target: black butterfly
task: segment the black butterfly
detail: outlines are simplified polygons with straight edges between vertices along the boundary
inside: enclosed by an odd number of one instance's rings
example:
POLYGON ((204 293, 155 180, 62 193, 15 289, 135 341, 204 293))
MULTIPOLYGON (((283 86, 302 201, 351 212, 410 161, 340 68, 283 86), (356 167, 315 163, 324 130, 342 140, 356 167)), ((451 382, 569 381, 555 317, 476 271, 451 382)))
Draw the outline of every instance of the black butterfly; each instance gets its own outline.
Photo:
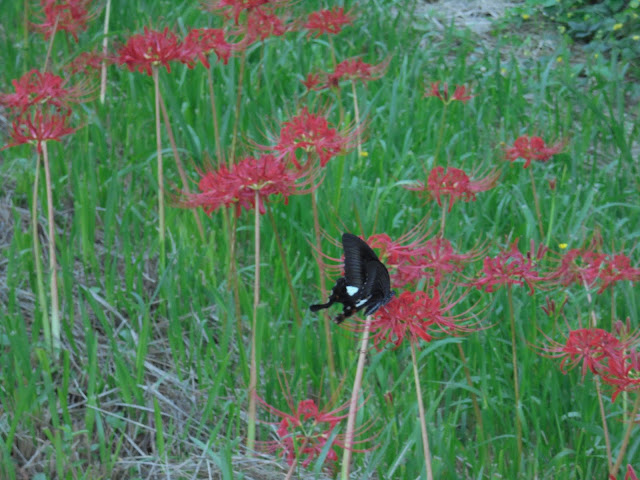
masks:
POLYGON ((388 271, 371 248, 361 238, 349 233, 344 233, 342 238, 345 260, 345 275, 337 280, 327 303, 310 305, 311 312, 330 307, 335 302, 343 304, 343 312, 335 317, 335 322, 339 324, 363 308, 366 316, 374 313, 381 307, 387 304, 396 293, 390 290, 390 279, 388 271))

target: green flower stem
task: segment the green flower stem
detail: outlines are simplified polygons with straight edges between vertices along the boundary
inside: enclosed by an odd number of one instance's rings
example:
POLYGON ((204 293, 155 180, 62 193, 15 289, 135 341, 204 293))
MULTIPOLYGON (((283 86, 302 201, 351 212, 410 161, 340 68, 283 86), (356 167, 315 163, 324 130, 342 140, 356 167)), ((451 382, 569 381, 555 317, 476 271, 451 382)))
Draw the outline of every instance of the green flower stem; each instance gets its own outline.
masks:
MULTIPOLYGON (((160 97, 160 104, 164 122, 168 138, 171 145, 174 158, 182 184, 184 192, 190 193, 187 177, 181 160, 178 151, 177 146, 164 100, 161 94, 160 97)), ((204 242, 205 238, 203 227, 200 219, 198 209, 191 209, 193 213, 201 240, 204 242)))
POLYGON ((438 136, 436 148, 434 152, 432 168, 436 167, 439 153, 443 142, 444 132, 446 121, 446 116, 448 104, 444 103, 438 132, 438 136))
POLYGON ((544 231, 542 223, 542 216, 541 212, 539 199, 537 193, 535 185, 535 181, 533 173, 533 167, 531 164, 529 171, 535 208, 538 222, 539 231, 541 240, 545 238, 544 231))
POLYGON ((423 443, 423 452, 425 461, 427 476, 427 480, 433 480, 433 473, 432 469, 428 435, 426 427, 426 421, 424 407, 421 390, 417 360, 414 343, 410 341, 415 386, 420 419, 421 430, 423 443))
POLYGON ((599 404, 599 408, 602 422, 604 435, 607 454, 607 459, 608 469, 611 473, 613 464, 612 457, 610 437, 606 420, 606 414, 603 403, 602 399, 602 395, 600 387, 600 380, 598 376, 595 379, 597 395, 599 404))
POLYGON ((160 255, 160 260, 161 272, 164 272, 166 267, 165 230, 164 192, 163 164, 162 153, 160 119, 160 95, 158 73, 158 65, 152 65, 152 74, 154 83, 155 99, 155 118, 156 134, 157 156, 157 170, 158 192, 158 207, 159 229, 160 255))
POLYGON ((42 142, 42 150, 45 175, 48 217, 49 251, 50 279, 51 311, 51 329, 52 345, 54 352, 58 352, 61 346, 61 342, 60 338, 61 334, 59 304, 57 274, 57 266, 55 240, 54 208, 52 194, 52 185, 47 145, 47 142, 42 142))
POLYGON ((42 317, 42 321, 43 333, 47 350, 51 350, 52 346, 51 331, 48 314, 48 308, 45 291, 40 249, 38 230, 38 211, 37 207, 38 201, 38 189, 40 169, 40 156, 38 153, 36 161, 36 167, 32 198, 32 206, 31 219, 32 235, 34 262, 36 271, 37 291, 42 317))
POLYGON ((229 167, 235 160, 235 153, 240 115, 241 103, 245 68, 246 64, 246 49, 243 49, 240 61, 240 68, 238 76, 238 80, 235 109, 235 114, 232 137, 231 152, 228 161, 229 167))
POLYGON ((636 397, 633 409, 629 419, 627 427, 620 450, 617 457, 616 461, 610 474, 615 478, 616 477, 621 466, 627 449, 630 441, 631 433, 635 424, 635 419, 637 416, 640 409, 640 393, 636 392, 636 397))
POLYGON ((111 0, 107 0, 105 7, 105 15, 102 47, 103 59, 101 63, 101 79, 100 94, 99 98, 102 105, 105 101, 106 92, 107 76, 107 60, 106 60, 108 53, 108 38, 109 24, 111 5, 111 0))
POLYGON ((255 212, 254 234, 255 258, 254 293, 253 312, 253 318, 251 334, 251 347, 250 370, 248 421, 247 449, 250 453, 255 450, 256 425, 256 400, 257 378, 257 366, 256 337, 258 308, 260 300, 260 233, 259 190, 255 189, 255 204, 254 208, 255 212))
POLYGON ((508 296, 509 312, 511 331, 512 355, 512 359, 514 386, 514 406, 515 412, 516 434, 518 453, 517 466, 518 464, 518 472, 520 469, 523 453, 522 426, 519 413, 520 397, 519 387, 518 368, 516 338, 515 319, 513 303, 512 288, 510 284, 507 287, 508 296))
POLYGON ((212 71, 213 65, 211 68, 207 69, 207 79, 210 96, 211 107, 212 111, 213 123, 214 139, 216 143, 216 164, 218 168, 224 163, 223 155, 221 147, 221 140, 219 132, 217 109, 216 107, 214 86, 213 81, 213 75, 212 71))

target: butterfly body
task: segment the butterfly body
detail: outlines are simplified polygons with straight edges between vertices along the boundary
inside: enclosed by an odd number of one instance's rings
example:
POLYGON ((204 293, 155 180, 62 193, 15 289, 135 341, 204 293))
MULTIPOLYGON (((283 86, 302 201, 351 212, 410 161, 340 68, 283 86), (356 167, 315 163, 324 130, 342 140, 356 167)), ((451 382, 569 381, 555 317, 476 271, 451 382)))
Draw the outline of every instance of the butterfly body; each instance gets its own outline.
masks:
POLYGON ((334 303, 341 303, 344 311, 335 318, 336 323, 340 323, 358 311, 364 309, 365 315, 370 315, 389 302, 395 294, 390 288, 390 278, 387 270, 373 251, 361 238, 346 232, 342 237, 345 260, 345 275, 337 280, 327 303, 313 305, 309 308, 314 312, 324 308, 328 308, 334 303))

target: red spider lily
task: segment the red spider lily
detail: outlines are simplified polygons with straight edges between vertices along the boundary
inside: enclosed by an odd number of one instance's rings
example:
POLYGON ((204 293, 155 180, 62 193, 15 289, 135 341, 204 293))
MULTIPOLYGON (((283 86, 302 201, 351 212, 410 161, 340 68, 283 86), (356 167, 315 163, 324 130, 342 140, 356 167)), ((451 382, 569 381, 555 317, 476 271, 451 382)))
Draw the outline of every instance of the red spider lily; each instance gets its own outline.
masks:
POLYGON ((425 90, 423 97, 438 97, 444 104, 448 104, 454 101, 462 101, 464 104, 474 96, 469 94, 467 87, 463 86, 456 86, 453 96, 449 97, 449 88, 447 83, 444 83, 442 88, 440 88, 440 82, 434 82, 430 84, 429 89, 425 90))
MULTIPOLYGON (((332 437, 334 429, 343 419, 347 418, 348 414, 342 414, 350 404, 346 403, 331 410, 326 409, 320 410, 314 401, 309 399, 301 401, 295 407, 290 399, 288 403, 292 413, 286 413, 273 407, 257 396, 258 401, 272 413, 283 419, 277 424, 278 428, 276 432, 278 439, 272 442, 263 442, 264 447, 270 452, 279 452, 280 456, 285 457, 288 464, 292 465, 299 460, 303 467, 307 467, 326 447, 328 441, 333 442, 325 458, 334 462, 339 459, 333 446, 344 448, 344 435, 336 435, 332 437)), ((361 443, 367 440, 361 440, 357 443, 361 443)))
POLYGON ((617 396, 624 391, 633 391, 640 390, 640 352, 635 351, 623 352, 621 356, 610 357, 607 365, 599 373, 604 383, 616 387, 612 395, 612 403, 616 400, 617 396))
POLYGON ((137 70, 148 75, 152 75, 152 66, 164 65, 166 69, 170 72, 170 62, 175 61, 187 64, 189 67, 193 67, 193 57, 192 53, 179 39, 176 35, 167 28, 162 31, 157 31, 144 27, 144 33, 132 35, 124 46, 119 49, 117 63, 126 65, 132 72, 137 70))
POLYGON ((601 293, 607 288, 620 281, 628 281, 635 282, 640 281, 640 268, 631 267, 630 260, 625 254, 615 254, 613 255, 607 255, 604 263, 599 273, 599 278, 601 282, 601 285, 597 293, 601 293))
POLYGON ((560 369, 564 373, 582 363, 581 373, 583 380, 588 370, 599 376, 612 357, 622 357, 624 349, 630 346, 629 342, 623 343, 611 333, 599 328, 580 328, 575 330, 571 330, 564 343, 556 342, 543 333, 549 343, 541 349, 549 354, 549 358, 561 358, 560 369))
POLYGON ((258 39, 263 40, 273 36, 281 36, 291 29, 283 20, 269 10, 261 8, 256 8, 248 11, 245 25, 241 29, 239 33, 245 33, 246 37, 243 41, 244 47, 252 43, 258 39))
POLYGON ((210 0, 204 3, 204 7, 209 11, 216 13, 220 13, 226 17, 224 18, 233 18, 236 25, 239 25, 239 17, 244 12, 248 13, 260 7, 268 6, 274 8, 283 7, 290 3, 290 0, 210 0))
POLYGON ((279 194, 283 196, 286 204, 290 195, 305 194, 316 188, 317 171, 313 170, 302 172, 288 167, 287 162, 272 155, 263 155, 257 158, 247 157, 229 168, 222 166, 216 171, 211 171, 204 173, 200 181, 199 186, 202 193, 196 194, 186 194, 186 199, 181 202, 186 207, 203 207, 206 213, 210 214, 221 206, 235 206, 237 215, 240 215, 242 208, 249 210, 256 208, 255 192, 259 193, 257 208, 262 215, 266 212, 264 203, 269 196, 279 194))
POLYGON ((602 329, 596 328, 582 328, 570 331, 564 343, 553 341, 547 335, 543 334, 549 343, 541 349, 549 354, 549 358, 562 358, 560 366, 563 374, 582 363, 581 371, 583 380, 588 370, 601 378, 603 382, 616 388, 612 396, 612 402, 616 399, 619 392, 640 389, 640 353, 636 350, 640 336, 640 332, 627 332, 620 338, 602 329))
POLYGON ((184 49, 189 52, 192 57, 197 57, 207 69, 210 67, 209 56, 212 52, 225 64, 227 64, 232 53, 240 48, 237 44, 230 43, 226 40, 224 30, 213 28, 197 28, 189 31, 184 40, 184 49))
POLYGON ((430 197, 434 198, 440 207, 443 207, 442 196, 449 196, 448 212, 451 211, 453 204, 456 199, 461 199, 466 202, 475 201, 477 193, 489 190, 495 186, 500 175, 500 171, 491 171, 486 177, 476 180, 471 180, 463 170, 451 167, 445 172, 444 167, 438 166, 431 170, 428 177, 426 187, 422 182, 418 182, 413 186, 404 187, 410 190, 428 193, 430 197))
MULTIPOLYGON (((509 250, 504 250, 498 254, 495 258, 486 257, 484 260, 482 276, 473 282, 475 286, 488 292, 494 292, 495 286, 508 285, 523 285, 526 283, 530 290, 532 296, 534 292, 534 284, 548 279, 540 275, 535 269, 536 268, 535 261, 527 255, 526 257, 518 250, 516 238, 509 250)), ((544 248, 538 252, 538 259, 544 255, 544 248)))
POLYGON ((525 159, 525 163, 523 167, 527 169, 533 160, 544 162, 548 161, 552 156, 560 152, 565 145, 561 142, 557 143, 551 146, 545 144, 544 140, 541 137, 524 135, 515 140, 513 147, 506 149, 505 154, 508 160, 513 161, 519 158, 525 159))
POLYGON ((472 250, 465 254, 456 253, 453 248, 450 241, 442 237, 435 237, 426 242, 425 246, 427 251, 426 255, 425 264, 429 275, 433 280, 433 285, 438 287, 444 275, 448 275, 454 272, 461 272, 465 264, 474 261, 482 252, 472 250))
POLYGON ((410 342, 415 342, 421 339, 429 343, 433 338, 434 329, 449 334, 474 331, 473 326, 468 323, 471 318, 466 318, 462 315, 454 316, 447 313, 465 297, 461 296, 455 301, 443 306, 439 291, 434 287, 425 292, 421 291, 414 292, 404 291, 391 302, 380 309, 374 316, 371 322, 371 331, 375 348, 380 350, 384 344, 392 344, 397 348, 407 336, 410 342))
POLYGON ((316 11, 309 14, 307 21, 303 24, 303 28, 309 30, 308 36, 314 36, 318 37, 324 33, 329 34, 336 34, 340 32, 344 26, 352 24, 354 18, 350 12, 345 13, 343 7, 334 7, 333 9, 316 11))
POLYGON ((67 122, 71 113, 70 109, 63 113, 44 111, 39 109, 37 110, 24 112, 15 119, 12 123, 12 130, 10 135, 13 142, 2 148, 5 149, 10 147, 28 143, 35 143, 38 152, 42 152, 42 142, 51 140, 56 141, 60 141, 61 137, 72 133, 76 130, 68 126, 67 122))
POLYGON ((84 100, 87 95, 86 89, 82 86, 67 87, 67 80, 54 74, 47 72, 43 73, 36 69, 32 69, 21 77, 12 81, 16 93, 0 95, 0 102, 19 114, 23 112, 28 108, 33 106, 46 104, 50 106, 65 110, 70 108, 70 104, 79 102, 84 100))
POLYGON ((308 73, 306 79, 302 81, 303 85, 309 90, 321 90, 320 84, 321 86, 322 81, 319 73, 312 73, 314 74, 308 73))
POLYGON ((600 287, 596 293, 601 293, 607 288, 620 281, 628 280, 633 282, 640 281, 640 268, 632 267, 629 258, 623 254, 607 254, 595 252, 585 249, 570 249, 563 257, 559 266, 549 278, 565 286, 575 283, 591 288, 599 281, 600 287))
POLYGON ((321 168, 327 165, 330 159, 354 147, 356 142, 355 130, 345 131, 340 132, 331 126, 326 117, 319 113, 311 113, 305 106, 301 113, 282 125, 278 142, 274 147, 263 147, 273 151, 281 158, 286 158, 299 170, 312 167, 312 163, 307 161, 303 167, 297 154, 299 150, 305 152, 309 155, 315 155, 319 159, 321 168))
POLYGON ((66 1, 54 0, 41 0, 40 3, 44 13, 44 19, 42 23, 34 24, 35 28, 44 34, 45 39, 49 39, 56 31, 65 31, 72 35, 75 41, 78 42, 78 33, 87 29, 87 23, 91 17, 88 11, 88 6, 91 0, 70 0, 66 1))
POLYGON ((419 235, 416 228, 394 241, 386 234, 377 234, 370 236, 367 242, 373 248, 381 249, 379 255, 381 260, 389 269, 391 273, 392 284, 397 288, 401 288, 426 277, 432 279, 432 286, 438 286, 445 275, 461 271, 465 263, 473 260, 478 254, 473 252, 469 254, 459 254, 455 253, 451 244, 447 239, 436 237, 426 240, 427 234, 419 235))
POLYGON ((340 62, 335 68, 333 72, 327 75, 326 87, 338 87, 340 81, 345 80, 359 80, 364 83, 380 78, 384 75, 389 63, 388 59, 376 65, 369 64, 364 62, 358 58, 352 58, 340 62))
POLYGON ((105 56, 102 52, 94 51, 83 52, 71 61, 68 67, 73 74, 82 73, 89 73, 91 70, 96 71, 100 70, 102 66, 102 62, 104 61, 108 64, 114 63, 114 59, 108 55, 105 56))
POLYGON ((392 285, 397 288, 401 288, 408 284, 419 280, 425 277, 425 270, 427 266, 425 263, 425 257, 429 254, 424 242, 426 235, 418 236, 411 241, 411 232, 394 241, 386 234, 376 234, 372 235, 368 238, 367 242, 371 247, 380 249, 379 257, 391 272, 391 277, 392 285))

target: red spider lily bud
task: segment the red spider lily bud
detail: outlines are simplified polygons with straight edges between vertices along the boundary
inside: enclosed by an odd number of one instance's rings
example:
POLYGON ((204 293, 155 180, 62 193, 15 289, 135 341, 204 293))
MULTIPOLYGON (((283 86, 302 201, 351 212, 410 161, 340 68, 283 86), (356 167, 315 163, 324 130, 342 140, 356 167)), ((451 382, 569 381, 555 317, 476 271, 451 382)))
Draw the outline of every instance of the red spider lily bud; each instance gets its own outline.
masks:
POLYGON ((554 176, 554 178, 548 179, 548 181, 549 187, 551 191, 555 191, 556 189, 557 180, 554 176))

